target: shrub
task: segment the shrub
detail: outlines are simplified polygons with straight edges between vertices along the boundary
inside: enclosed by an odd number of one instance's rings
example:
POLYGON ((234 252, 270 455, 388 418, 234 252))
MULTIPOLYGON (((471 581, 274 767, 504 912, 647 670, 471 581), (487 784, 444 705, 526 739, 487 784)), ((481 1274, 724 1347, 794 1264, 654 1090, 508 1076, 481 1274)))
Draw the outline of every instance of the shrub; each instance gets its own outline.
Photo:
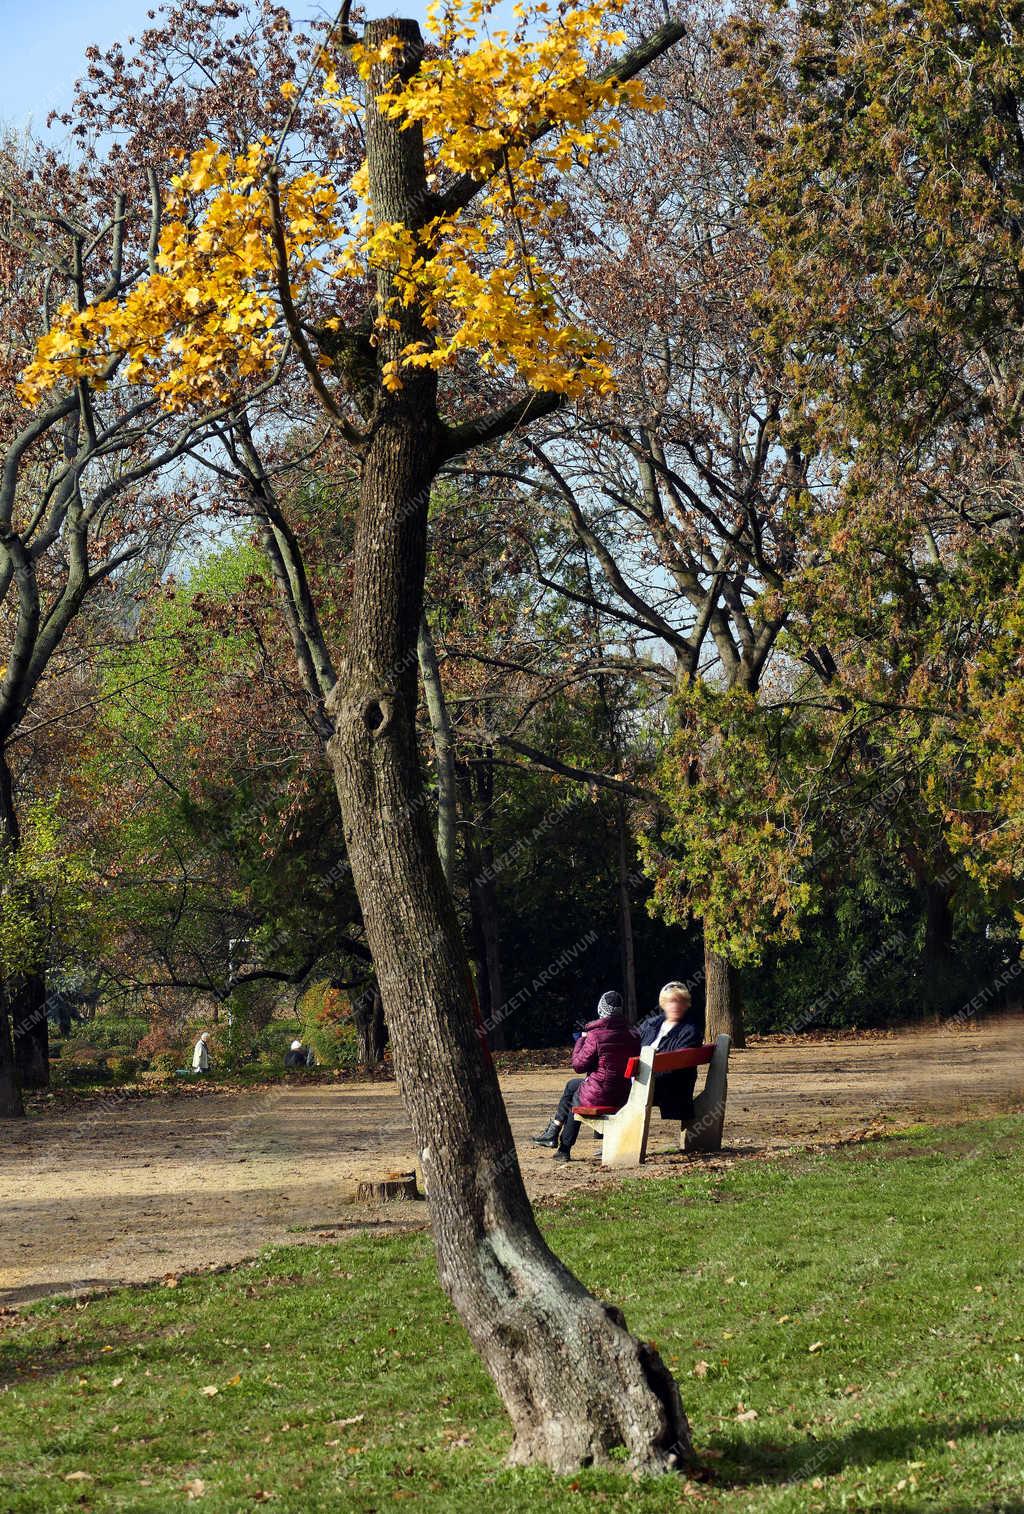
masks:
POLYGON ((64 1055, 51 1068, 51 1080, 58 1086, 79 1086, 110 1081, 110 1075, 107 1063, 107 1053, 92 1046, 80 1045, 74 1048, 67 1048, 64 1055))
POLYGON ((139 1070, 139 1061, 128 1048, 115 1048, 109 1053, 108 1066, 113 1077, 119 1081, 126 1081, 132 1079, 139 1070))
POLYGON ((332 1068, 353 1067, 358 1061, 358 1039, 351 1003, 348 995, 331 987, 329 983, 322 982, 313 985, 304 995, 301 1004, 303 1015, 300 1039, 312 1048, 319 1064, 332 1068))
POLYGON ((81 1040, 100 1048, 111 1049, 134 1046, 149 1030, 148 1022, 143 1016, 127 1017, 108 1015, 101 1015, 77 1028, 68 1039, 72 1042, 81 1040))
POLYGON ((76 1044, 68 1043, 65 1048, 64 1061, 65 1065, 77 1067, 90 1067, 105 1068, 108 1054, 91 1043, 80 1043, 76 1044))
POLYGON ((180 1035, 161 1025, 153 1028, 140 1038, 135 1048, 135 1055, 144 1063, 155 1066, 154 1058, 167 1052, 175 1058, 175 1065, 179 1065, 184 1056, 183 1041, 180 1035))
POLYGON ((284 1019, 273 1021, 254 1034, 252 1046, 254 1053, 262 1060, 266 1060, 268 1065, 280 1068, 283 1064, 283 1058, 292 1041, 296 1039, 302 1040, 305 1045, 304 1027, 300 1019, 284 1019))
POLYGON ((162 1049, 155 1052, 149 1057, 149 1067, 163 1077, 171 1077, 182 1065, 183 1060, 179 1051, 172 1049, 162 1049))

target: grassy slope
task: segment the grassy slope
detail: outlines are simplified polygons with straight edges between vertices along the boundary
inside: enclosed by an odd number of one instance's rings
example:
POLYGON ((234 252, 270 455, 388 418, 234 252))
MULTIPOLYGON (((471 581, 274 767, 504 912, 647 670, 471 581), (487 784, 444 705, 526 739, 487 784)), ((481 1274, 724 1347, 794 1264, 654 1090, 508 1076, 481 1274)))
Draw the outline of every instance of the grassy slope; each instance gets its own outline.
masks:
POLYGON ((656 1339, 679 1376, 699 1447, 715 1475, 710 1483, 632 1482, 624 1476, 584 1472, 570 1483, 500 1467, 508 1434, 495 1397, 437 1287, 428 1238, 361 1236, 336 1245, 278 1251, 236 1272, 74 1304, 44 1304, 0 1338, 0 1501, 4 1514, 71 1509, 162 1511, 190 1506, 215 1514, 267 1505, 280 1513, 387 1509, 533 1511, 706 1509, 1024 1511, 1024 1119, 1006 1119, 944 1131, 921 1129, 886 1142, 804 1160, 740 1164, 728 1173, 625 1184, 609 1196, 571 1203, 545 1220, 553 1245, 592 1288, 624 1304, 631 1327, 656 1339))

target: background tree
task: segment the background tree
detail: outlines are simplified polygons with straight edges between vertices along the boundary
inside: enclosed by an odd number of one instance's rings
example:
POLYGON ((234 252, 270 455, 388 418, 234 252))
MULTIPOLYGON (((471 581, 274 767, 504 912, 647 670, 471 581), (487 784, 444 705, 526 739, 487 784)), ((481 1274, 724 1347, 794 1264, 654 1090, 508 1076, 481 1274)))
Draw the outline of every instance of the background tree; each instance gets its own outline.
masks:
MULTIPOLYGON (((91 298, 114 299, 134 276, 126 260, 128 214, 123 197, 103 205, 91 199, 87 188, 72 183, 64 162, 6 151, 0 161, 0 197, 6 218, 4 303, 5 357, 0 405, 3 469, 0 493, 0 628, 5 650, 0 701, 0 845, 17 852, 21 839, 12 748, 46 681, 70 677, 71 663, 59 661, 67 635, 87 604, 106 592, 133 561, 160 554, 188 524, 193 511, 185 496, 164 493, 156 511, 154 476, 174 465, 203 434, 205 416, 171 416, 149 398, 132 395, 115 381, 120 359, 113 356, 97 364, 91 376, 70 380, 49 392, 27 418, 15 391, 15 376, 66 294, 71 308, 86 309, 91 298)), ((40 1086, 48 1077, 44 963, 5 980, 0 1028, 0 1108, 15 1114, 21 1105, 16 1083, 40 1086)), ((155 234, 155 222, 147 216, 146 235, 155 234)), ((29 891, 20 906, 31 908, 29 891)))
POLYGON ((832 509, 803 501, 797 519, 802 546, 786 599, 790 633, 805 655, 806 679, 786 692, 796 721, 812 710, 830 753, 825 788, 844 770, 860 775, 844 792, 888 795, 887 823, 927 905, 926 951, 934 977, 941 976, 957 909, 969 919, 981 889, 996 909, 1017 897, 1019 869, 1019 806, 1008 742, 1016 739, 1017 610, 1021 579, 1018 344, 1021 165, 1020 13, 988 6, 934 11, 908 3, 853 16, 831 6, 796 10, 791 34, 767 35, 759 23, 736 22, 724 52, 745 74, 737 105, 764 145, 764 157, 751 189, 752 218, 771 249, 770 280, 762 297, 767 350, 785 358, 799 393, 787 434, 831 458, 832 509))
MULTIPOLYGON (((781 365, 758 341, 755 296, 764 283, 762 245, 744 215, 745 184, 759 157, 753 133, 731 108, 729 70, 716 64, 713 44, 719 13, 694 7, 685 40, 655 64, 651 78, 669 103, 663 112, 631 118, 615 160, 594 159, 574 183, 567 215, 554 225, 552 255, 560 269, 563 297, 613 349, 620 382, 614 395, 591 397, 584 416, 557 414, 521 451, 519 487, 563 522, 574 540, 532 532, 524 541, 542 586, 595 620, 604 660, 647 682, 667 732, 677 718, 665 706, 669 695, 700 702, 703 689, 739 689, 756 696, 785 618, 782 590, 795 551, 789 511, 808 478, 808 456, 783 438, 790 391, 781 365)), ((736 880, 717 869, 712 852, 694 845, 672 853, 673 892, 654 895, 674 919, 704 919, 708 1035, 727 1032, 742 1045, 743 1029, 735 966, 735 932, 721 908, 736 880)), ((695 831, 701 803, 676 786, 668 797, 683 826, 690 807, 695 831)), ((701 785, 702 748, 693 751, 687 782, 701 785)), ((652 14, 641 6, 631 21, 640 30, 652 14)), ((735 895, 736 916, 749 905, 735 895)))

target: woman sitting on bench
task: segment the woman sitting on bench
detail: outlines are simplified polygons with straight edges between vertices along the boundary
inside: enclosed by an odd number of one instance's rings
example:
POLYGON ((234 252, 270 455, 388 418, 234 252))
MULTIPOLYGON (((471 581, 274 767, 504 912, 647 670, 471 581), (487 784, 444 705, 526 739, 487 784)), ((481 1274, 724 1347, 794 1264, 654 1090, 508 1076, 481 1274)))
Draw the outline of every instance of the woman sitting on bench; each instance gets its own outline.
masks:
MULTIPOLYGON (((647 1018, 638 1027, 642 1045, 653 1045, 658 1052, 676 1051, 702 1045, 702 1027, 695 1023, 691 1014, 691 993, 684 983, 673 981, 664 986, 659 995, 660 1010, 647 1018)), ((693 1068, 655 1074, 652 1101, 663 1119, 685 1122, 693 1116, 693 1097, 698 1070, 693 1068)))
POLYGON ((571 1113, 574 1106, 608 1105, 620 1108, 629 1096, 629 1081, 625 1076, 626 1063, 638 1052, 641 1043, 637 1031, 624 1019, 622 995, 612 991, 602 995, 597 1010, 597 1019, 588 1023, 573 1048, 571 1062, 575 1072, 587 1075, 570 1078, 567 1082, 554 1115, 543 1133, 533 1139, 536 1144, 555 1148, 555 1161, 568 1162, 579 1130, 578 1123, 571 1113))

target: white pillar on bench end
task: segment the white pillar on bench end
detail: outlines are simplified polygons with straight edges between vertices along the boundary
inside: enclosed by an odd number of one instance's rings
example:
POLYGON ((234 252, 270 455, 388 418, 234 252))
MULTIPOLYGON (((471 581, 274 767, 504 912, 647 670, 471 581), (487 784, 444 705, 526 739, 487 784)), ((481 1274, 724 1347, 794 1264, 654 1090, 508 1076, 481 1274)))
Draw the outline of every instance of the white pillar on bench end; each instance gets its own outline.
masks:
POLYGON ((640 1050, 637 1075, 632 1084, 627 1102, 619 1111, 599 1123, 603 1134, 602 1153, 602 1166, 637 1166, 645 1160, 651 1109, 653 1086, 652 1066, 655 1048, 648 1046, 640 1050))
POLYGON ((731 1039, 727 1034, 718 1036, 702 1092, 695 1099, 692 1119, 681 1128, 681 1148, 686 1151, 715 1152, 721 1150, 727 1094, 727 1073, 731 1039))

